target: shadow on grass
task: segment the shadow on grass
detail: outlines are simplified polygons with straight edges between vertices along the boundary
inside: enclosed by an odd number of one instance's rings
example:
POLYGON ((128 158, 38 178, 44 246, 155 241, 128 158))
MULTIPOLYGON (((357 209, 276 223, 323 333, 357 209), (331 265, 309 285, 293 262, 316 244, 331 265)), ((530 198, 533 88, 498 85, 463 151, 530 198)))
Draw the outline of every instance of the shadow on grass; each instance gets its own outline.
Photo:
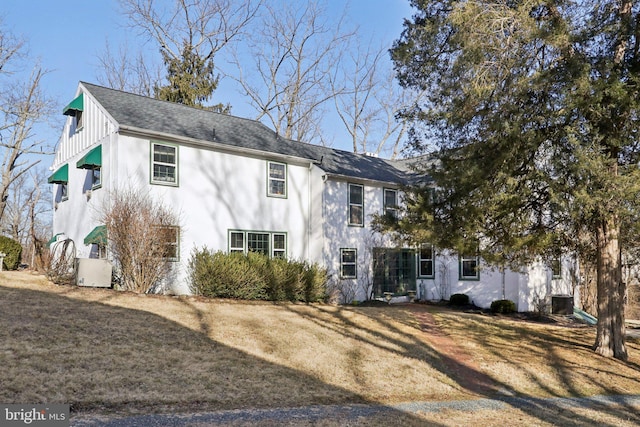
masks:
MULTIPOLYGON (((168 413, 256 408, 297 407, 306 405, 370 403, 357 394, 325 383, 305 373, 269 362, 212 340, 206 336, 208 325, 201 334, 158 315, 138 310, 115 307, 96 302, 88 302, 48 292, 0 286, 0 376, 0 401, 7 403, 70 403, 73 414, 144 414, 164 412, 168 413)), ((411 424, 419 420, 399 410, 389 409, 388 414, 411 424)))
MULTIPOLYGON (((327 323, 325 317, 327 310, 317 306, 318 317, 294 309, 293 311, 320 326, 367 344, 386 348, 390 342, 396 347, 398 354, 424 361, 451 379, 462 389, 478 397, 496 399, 522 411, 529 416, 558 425, 592 425, 594 420, 577 412, 584 409, 578 402, 573 407, 558 399, 540 399, 519 390, 497 376, 480 371, 475 364, 460 359, 455 349, 448 348, 444 339, 441 345, 434 345, 417 338, 408 341, 394 338, 387 331, 402 334, 395 322, 418 329, 431 338, 445 334, 441 325, 421 323, 419 316, 433 310, 427 306, 411 305, 405 306, 342 308, 335 314, 341 321, 335 324, 327 323), (356 324, 346 315, 347 311, 356 312, 371 319, 371 325, 380 324, 381 328, 363 331, 360 323, 356 324)), ((502 322, 497 326, 501 333, 511 338, 498 346, 490 337, 496 333, 494 322, 472 321, 455 326, 462 328, 469 326, 468 333, 475 340, 499 362, 510 365, 513 372, 523 376, 542 392, 552 397, 583 396, 585 388, 590 388, 603 395, 640 394, 640 380, 633 371, 639 370, 636 363, 601 358, 592 351, 584 338, 562 335, 555 330, 539 332, 529 327, 502 322), (561 386, 546 383, 535 369, 540 360, 554 368, 561 386), (560 351, 578 352, 580 360, 594 362, 586 364, 568 360, 560 351), (509 356, 514 354, 513 345, 521 349, 521 356, 515 359, 509 356), (614 387, 618 380, 625 383, 614 387), (606 376, 615 378, 604 381, 606 376)), ((640 415, 634 407, 624 404, 612 405, 589 402, 589 409, 625 420, 640 423, 640 415)), ((617 424, 599 420, 598 425, 615 427, 617 424)), ((590 332, 575 329, 574 334, 590 332)), ((447 321, 457 318, 453 315, 447 317, 447 321)))

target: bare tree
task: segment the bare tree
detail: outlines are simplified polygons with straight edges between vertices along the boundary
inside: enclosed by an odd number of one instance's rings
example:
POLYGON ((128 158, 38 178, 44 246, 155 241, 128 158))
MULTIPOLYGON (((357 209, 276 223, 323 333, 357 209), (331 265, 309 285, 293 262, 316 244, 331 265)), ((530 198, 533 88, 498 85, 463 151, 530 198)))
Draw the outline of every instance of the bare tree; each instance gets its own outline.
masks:
POLYGON ((46 98, 42 90, 41 81, 45 73, 42 69, 35 67, 26 83, 14 83, 7 86, 0 95, 0 113, 2 117, 2 123, 0 123, 0 148, 3 158, 0 172, 1 176, 0 189, 0 221, 3 217, 6 207, 9 190, 12 184, 24 174, 41 161, 27 154, 51 154, 51 150, 45 146, 45 142, 34 137, 34 125, 43 120, 52 112, 53 102, 46 98))
POLYGON ((153 61, 148 61, 141 52, 136 53, 128 48, 126 44, 120 46, 116 52, 113 51, 108 41, 106 41, 104 50, 102 54, 98 56, 98 68, 97 79, 100 84, 115 89, 134 93, 145 96, 153 96, 153 88, 158 85, 162 78, 162 71, 158 62, 154 65, 153 61))
POLYGON ((383 50, 372 50, 370 46, 363 52, 359 46, 355 51, 346 55, 340 66, 336 68, 336 74, 331 76, 331 84, 332 92, 336 94, 334 98, 335 109, 350 137, 354 153, 361 152, 367 152, 367 142, 374 123, 381 110, 376 100, 375 94, 380 84, 379 72, 381 59, 383 55, 383 50))
POLYGON ((44 250, 47 240, 51 237, 50 204, 50 198, 45 196, 51 191, 46 180, 46 170, 42 168, 31 168, 28 174, 23 174, 12 183, 2 224, 3 232, 19 242, 23 246, 22 261, 39 270, 45 267, 44 250))
POLYGON ((321 140, 319 129, 324 106, 340 91, 337 87, 330 89, 330 77, 342 54, 348 48, 349 40, 356 34, 352 31, 344 31, 344 18, 330 24, 324 5, 313 0, 307 3, 271 2, 262 9, 260 28, 252 32, 247 42, 247 51, 235 51, 233 62, 237 73, 231 77, 237 81, 257 112, 256 119, 269 121, 277 133, 287 138, 308 142, 321 140))
POLYGON ((44 95, 42 88, 42 80, 46 72, 36 64, 28 78, 22 81, 16 75, 21 69, 26 54, 24 41, 16 37, 5 29, 0 21, 0 154, 2 161, 0 168, 0 221, 2 221, 6 208, 10 187, 34 166, 41 161, 34 155, 43 154, 51 154, 49 149, 42 140, 35 138, 34 131, 34 126, 46 120, 52 112, 54 103, 44 95))
POLYGON ((100 221, 106 225, 109 250, 124 289, 139 292, 152 292, 158 289, 169 276, 178 256, 179 222, 178 216, 170 207, 155 199, 147 192, 139 189, 130 188, 114 192, 109 199, 109 204, 104 206, 100 215, 100 221))
POLYGON ((418 103, 423 94, 409 89, 402 89, 395 80, 394 74, 385 60, 386 49, 372 49, 370 45, 364 50, 359 45, 342 59, 340 66, 331 79, 332 91, 335 95, 334 102, 336 112, 350 137, 353 151, 359 153, 387 154, 391 158, 397 158, 399 149, 409 127, 407 121, 399 117, 400 112, 418 103))
POLYGON ((134 54, 125 46, 121 46, 117 52, 113 52, 107 43, 104 53, 98 56, 101 83, 115 88, 149 96, 155 92, 156 88, 161 87, 164 77, 160 71, 162 65, 184 61, 185 51, 207 63, 212 62, 215 55, 222 49, 241 35, 260 7, 262 0, 214 0, 162 2, 154 0, 120 0, 121 10, 128 19, 128 26, 152 43, 157 49, 152 49, 152 54, 140 52, 134 54))

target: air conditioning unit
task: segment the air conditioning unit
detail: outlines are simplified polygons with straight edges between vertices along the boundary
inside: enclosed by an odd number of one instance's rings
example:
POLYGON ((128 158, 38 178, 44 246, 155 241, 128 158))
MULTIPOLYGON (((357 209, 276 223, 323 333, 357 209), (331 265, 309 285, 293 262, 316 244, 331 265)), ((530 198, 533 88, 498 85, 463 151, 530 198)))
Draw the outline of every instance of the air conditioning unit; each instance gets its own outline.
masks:
POLYGON ((112 265, 108 260, 104 259, 80 258, 76 258, 76 281, 78 286, 93 287, 111 287, 112 271, 112 265))

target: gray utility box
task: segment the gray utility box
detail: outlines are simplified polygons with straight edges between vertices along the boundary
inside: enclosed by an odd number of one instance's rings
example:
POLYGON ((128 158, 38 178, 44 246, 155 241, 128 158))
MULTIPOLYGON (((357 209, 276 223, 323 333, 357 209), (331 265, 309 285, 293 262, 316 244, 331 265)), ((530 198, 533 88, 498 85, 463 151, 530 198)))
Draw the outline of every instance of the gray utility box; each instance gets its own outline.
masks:
POLYGON ((573 311, 574 301, 573 297, 569 295, 552 295, 552 314, 567 315, 573 315, 573 311))
POLYGON ((112 271, 112 265, 108 260, 104 259, 78 258, 76 260, 76 281, 78 286, 95 287, 111 287, 112 271))

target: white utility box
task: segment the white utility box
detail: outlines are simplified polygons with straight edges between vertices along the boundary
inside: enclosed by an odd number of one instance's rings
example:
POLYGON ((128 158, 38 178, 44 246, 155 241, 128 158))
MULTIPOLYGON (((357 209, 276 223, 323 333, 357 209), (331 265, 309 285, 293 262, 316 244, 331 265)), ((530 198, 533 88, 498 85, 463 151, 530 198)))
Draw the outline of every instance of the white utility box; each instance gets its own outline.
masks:
POLYGON ((112 265, 108 260, 104 259, 80 258, 76 258, 76 278, 78 286, 95 287, 111 287, 112 271, 112 265))

